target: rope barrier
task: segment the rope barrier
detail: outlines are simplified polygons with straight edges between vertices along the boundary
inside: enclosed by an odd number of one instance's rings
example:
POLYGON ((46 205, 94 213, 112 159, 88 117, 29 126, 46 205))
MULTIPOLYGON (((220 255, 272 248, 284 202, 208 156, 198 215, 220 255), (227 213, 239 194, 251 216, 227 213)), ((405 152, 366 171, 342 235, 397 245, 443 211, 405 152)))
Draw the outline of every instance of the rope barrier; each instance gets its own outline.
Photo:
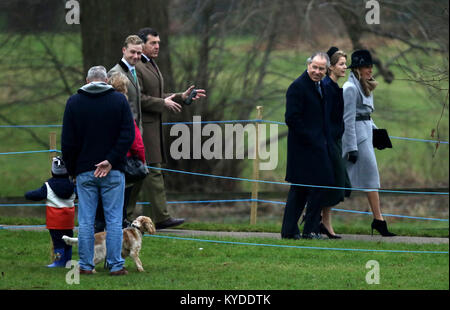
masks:
MULTIPOLYGON (((391 214, 387 214, 383 213, 382 216, 391 217, 408 218, 412 219, 429 220, 436 221, 449 222, 449 220, 447 219, 427 218, 425 217, 418 217, 402 215, 391 214)), ((344 212, 362 214, 372 215, 372 213, 370 212, 361 211, 353 210, 349 210, 336 208, 332 208, 333 211, 344 212)), ((259 200, 261 199, 257 200, 260 202, 271 203, 275 204, 286 205, 286 203, 284 202, 277 201, 263 200, 259 200)))
MULTIPOLYGON (((256 183, 260 183, 308 187, 330 189, 341 189, 357 191, 367 191, 371 189, 359 188, 352 188, 328 186, 314 185, 300 184, 252 179, 215 175, 163 168, 147 166, 149 168, 159 170, 192 175, 209 177, 239 181, 244 181, 256 183)), ((235 120, 213 121, 183 122, 175 122, 163 123, 163 125, 188 124, 210 124, 214 123, 218 124, 229 123, 268 123, 273 124, 286 125, 286 123, 275 121, 256 119, 254 120, 235 120)), ((234 200, 218 200, 166 202, 169 204, 179 204, 183 203, 187 204, 192 203, 209 203, 232 202, 265 202, 286 205, 282 202, 280 202, 256 199, 236 199, 234 200)), ((406 194, 437 195, 450 195, 446 192, 424 192, 412 191, 390 190, 384 190, 380 189, 379 192, 389 193, 406 194)), ((27 127, 31 128, 58 127, 62 127, 62 125, 0 125, 0 128, 23 128, 27 127)), ((10 152, 0 153, 0 155, 8 155, 27 154, 40 153, 57 152, 61 153, 61 151, 54 149, 49 150, 10 152)), ((391 138, 413 141, 427 142, 447 144, 449 143, 445 141, 441 141, 420 139, 397 137, 391 136, 391 138)), ((407 216, 401 215, 385 214, 385 216, 401 217, 415 219, 420 219, 440 221, 449 221, 445 219, 439 219, 420 217, 407 216)), ((372 213, 353 210, 333 209, 337 211, 364 214, 370 214, 372 213)), ((0 206, 18 206, 13 204, 0 204, 0 206)), ((145 202, 137 204, 150 204, 145 202)), ((27 204, 30 206, 34 204, 27 204)), ((55 147, 53 144, 51 147, 55 147)))
POLYGON ((18 225, 4 226, 0 225, 0 230, 3 229, 3 230, 14 229, 20 229, 37 228, 46 228, 46 225, 18 225))
MULTIPOLYGON (((305 184, 301 184, 282 182, 261 180, 257 180, 245 178, 232 177, 192 172, 187 171, 164 168, 149 166, 147 168, 164 171, 191 175, 209 177, 239 181, 254 182, 262 183, 266 184, 285 185, 291 185, 305 187, 309 187, 327 189, 342 189, 356 191, 362 191, 366 192, 371 189, 357 188, 335 187, 331 186, 309 185, 305 184)), ((383 190, 381 189, 377 191, 380 192, 388 193, 407 194, 433 195, 450 195, 446 192, 422 192, 410 191, 388 190, 383 190)))
POLYGON ((0 125, 0 128, 49 128, 62 127, 62 125, 0 125))
MULTIPOLYGON (((212 240, 189 238, 175 237, 160 235, 144 235, 151 237, 201 242, 237 245, 288 248, 319 250, 346 251, 361 252, 401 253, 434 254, 448 254, 448 251, 421 251, 399 250, 361 249, 320 247, 282 245, 257 243, 239 242, 212 240)), ((367 189, 324 186, 299 184, 283 182, 279 182, 251 179, 215 175, 191 172, 179 170, 146 166, 149 168, 164 171, 200 176, 212 177, 216 178, 250 182, 272 184, 334 189, 349 189, 355 191, 367 191, 367 189)), ((163 125, 190 124, 209 124, 240 123, 268 123, 273 124, 286 125, 285 123, 274 121, 258 120, 240 120, 218 121, 182 122, 173 122, 163 123, 163 125)), ((282 202, 257 199, 234 199, 232 200, 211 200, 189 201, 176 201, 166 202, 170 204, 218 203, 225 202, 262 202, 286 205, 282 202)), ((409 191, 387 190, 377 190, 381 192, 404 194, 441 195, 449 195, 449 193, 439 192, 421 192, 409 191)), ((59 128, 63 125, 0 125, 0 128, 59 128)), ((0 153, 0 155, 11 155, 41 153, 62 152, 55 149, 50 150, 11 152, 0 153)), ((449 144, 445 141, 440 141, 390 136, 391 139, 397 139, 410 141, 436 143, 441 144, 449 144)), ((7 229, 42 228, 46 225, 24 225, 9 226, 5 227, 0 225, 0 230, 7 229)), ((440 219, 389 214, 382 214, 385 216, 400 217, 406 218, 449 222, 445 219, 440 219)), ((0 206, 46 206, 46 204, 0 204, 0 206)), ((332 209, 336 211, 363 214, 370 214, 372 213, 354 210, 332 209)), ((141 202, 142 205, 149 204, 148 202, 141 202)))
MULTIPOLYGON (((390 253, 395 253, 418 254, 449 254, 449 251, 427 251, 405 250, 393 250, 371 249, 340 248, 326 247, 300 246, 289 245, 271 244, 259 243, 239 242, 231 241, 215 240, 201 239, 181 237, 177 237, 162 235, 154 235, 144 234, 145 237, 162 238, 167 239, 180 240, 212 243, 223 244, 266 247, 285 248, 319 250, 343 251, 360 252, 367 252, 390 253)), ((18 229, 31 228, 45 228, 47 225, 17 225, 15 226, 0 226, 0 230, 18 229)), ((78 227, 73 228, 78 230, 78 227)))
POLYGON ((51 150, 46 150, 30 151, 12 152, 0 153, 0 155, 8 155, 25 154, 41 153, 58 152, 62 152, 58 150, 54 150, 50 149, 51 150))
MULTIPOLYGON (((233 199, 227 200, 223 199, 221 200, 210 200, 188 201, 167 201, 166 204, 193 204, 216 203, 220 203, 243 202, 251 202, 255 201, 259 202, 276 204, 281 205, 286 205, 286 202, 257 199, 233 199)), ((450 221, 447 219, 442 219, 423 217, 409 216, 405 215, 389 214, 383 214, 381 215, 388 217, 408 218, 410 219, 425 220, 446 222, 450 221)), ((0 204, 0 207, 18 207, 22 206, 27 207, 43 207, 47 204, 25 204, 0 204)), ((351 210, 342 209, 336 208, 332 208, 333 211, 352 213, 361 214, 372 215, 372 213, 363 211, 351 210)), ((136 205, 150 205, 150 202, 137 202, 136 205)), ((79 206, 76 203, 75 206, 79 206)))
POLYGON ((341 251, 364 252, 368 252, 391 253, 404 253, 427 254, 449 254, 449 251, 422 251, 400 250, 391 250, 369 249, 340 248, 323 247, 301 246, 285 245, 271 244, 259 243, 237 242, 229 241, 213 240, 190 238, 180 237, 176 237, 160 235, 151 235, 145 234, 144 237, 163 238, 168 239, 181 240, 201 242, 213 243, 226 244, 236 245, 255 246, 270 247, 283 248, 308 249, 313 250, 326 250, 341 251))
MULTIPOLYGON (((232 177, 216 175, 184 171, 165 168, 160 168, 149 166, 146 167, 153 169, 171 172, 178 173, 194 175, 199 176, 211 177, 223 179, 228 179, 238 181, 255 182, 268 184, 283 185, 292 185, 297 186, 318 188, 327 189, 340 189, 356 191, 367 191, 372 189, 358 188, 336 187, 332 186, 328 186, 312 185, 281 182, 261 180, 257 180, 245 178, 232 177)), ((446 192, 429 192, 409 191, 391 190, 387 190, 379 189, 378 192, 390 193, 405 194, 435 195, 450 195, 446 192)), ((61 150, 51 149, 49 150, 29 151, 0 153, 0 155, 11 155, 24 154, 43 153, 56 152, 61 153, 61 150)))
MULTIPOLYGON (((277 121, 265 120, 256 119, 254 120, 234 120, 212 121, 186 122, 165 122, 161 124, 164 125, 189 124, 215 124, 238 123, 263 123, 283 125, 286 126, 286 123, 277 121)), ((388 136, 392 139, 420 142, 432 143, 445 144, 449 144, 449 141, 432 140, 424 139, 412 138, 392 136, 388 136)), ((44 128, 48 127, 49 128, 62 127, 62 125, 0 125, 0 128, 44 128)))

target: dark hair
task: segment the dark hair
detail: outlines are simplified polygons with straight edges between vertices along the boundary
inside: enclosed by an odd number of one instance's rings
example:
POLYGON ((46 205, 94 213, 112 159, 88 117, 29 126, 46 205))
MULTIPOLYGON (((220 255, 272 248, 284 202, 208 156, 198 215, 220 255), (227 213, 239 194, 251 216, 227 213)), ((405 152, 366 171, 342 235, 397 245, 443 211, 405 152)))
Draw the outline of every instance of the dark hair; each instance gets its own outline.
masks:
POLYGON ((137 35, 143 40, 144 44, 146 43, 148 39, 148 35, 157 36, 159 36, 158 32, 152 28, 146 27, 147 28, 142 28, 138 31, 137 35))

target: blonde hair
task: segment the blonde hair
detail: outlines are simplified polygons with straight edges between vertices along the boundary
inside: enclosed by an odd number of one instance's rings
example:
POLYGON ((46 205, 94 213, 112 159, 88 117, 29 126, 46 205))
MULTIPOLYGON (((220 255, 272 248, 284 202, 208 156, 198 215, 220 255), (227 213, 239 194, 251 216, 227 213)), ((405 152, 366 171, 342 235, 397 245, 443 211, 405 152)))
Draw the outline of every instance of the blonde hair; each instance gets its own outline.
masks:
MULTIPOLYGON (((336 65, 341 57, 345 57, 347 60, 347 56, 346 53, 340 50, 337 50, 330 58, 330 66, 332 66, 336 65)), ((328 69, 328 73, 329 75, 331 71, 329 67, 328 69)))
POLYGON ((140 37, 136 35, 130 35, 125 39, 123 47, 127 48, 128 46, 128 44, 137 45, 142 44, 144 43, 140 37))
POLYGON ((361 78, 361 74, 358 67, 355 68, 351 68, 351 70, 352 72, 359 81, 363 90, 363 91, 366 96, 370 96, 371 92, 373 92, 377 86, 379 84, 378 83, 372 76, 372 79, 368 80, 361 78))
POLYGON ((128 90, 127 89, 129 81, 128 79, 123 73, 119 72, 114 72, 109 76, 108 80, 108 84, 109 84, 115 88, 118 92, 120 92, 126 96, 128 100, 127 96, 128 90))
POLYGON ((339 50, 332 55, 330 59, 330 64, 331 66, 336 65, 339 60, 341 57, 345 57, 347 60, 347 56, 346 53, 340 50, 339 50))

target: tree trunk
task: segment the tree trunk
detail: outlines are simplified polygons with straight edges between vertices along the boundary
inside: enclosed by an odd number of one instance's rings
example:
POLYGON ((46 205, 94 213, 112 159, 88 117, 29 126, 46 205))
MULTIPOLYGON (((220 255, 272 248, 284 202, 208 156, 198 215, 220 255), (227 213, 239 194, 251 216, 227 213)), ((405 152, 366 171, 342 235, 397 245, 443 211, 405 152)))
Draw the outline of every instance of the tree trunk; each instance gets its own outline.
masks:
POLYGON ((168 33, 169 29, 168 8, 170 4, 170 0, 132 0, 125 2, 122 0, 109 0, 106 2, 102 0, 80 0, 83 66, 86 74, 90 67, 97 65, 103 65, 108 70, 116 64, 121 58, 123 42, 128 35, 136 34, 140 28, 147 27, 151 27, 155 29, 159 32, 163 44, 158 60, 158 64, 164 75, 166 84, 169 89, 173 85, 172 72, 170 60, 170 52, 168 47, 169 37, 168 33))

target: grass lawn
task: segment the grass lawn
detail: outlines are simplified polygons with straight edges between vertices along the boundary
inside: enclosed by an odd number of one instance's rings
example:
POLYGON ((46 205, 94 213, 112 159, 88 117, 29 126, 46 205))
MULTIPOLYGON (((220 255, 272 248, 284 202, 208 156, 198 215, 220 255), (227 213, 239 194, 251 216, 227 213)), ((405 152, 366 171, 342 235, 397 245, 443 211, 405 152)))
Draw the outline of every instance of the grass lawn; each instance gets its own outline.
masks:
MULTIPOLYGON (((68 269, 49 269, 44 266, 49 263, 50 239, 48 232, 14 231, 0 230, 0 237, 2 241, 0 245, 0 289, 59 290, 189 290, 347 290, 401 290, 406 289, 449 290, 449 254, 432 254, 321 250, 304 248, 276 247, 215 243, 152 237, 145 237, 140 257, 146 272, 138 273, 133 261, 127 257, 125 265, 129 271, 129 276, 111 278, 101 263, 97 267, 98 273, 93 276, 81 276, 79 284, 68 285, 65 280, 68 269), (379 263, 380 273, 380 284, 367 284, 365 278, 370 269, 366 269, 366 263, 370 260, 375 260, 379 263)), ((295 246, 364 249, 421 251, 448 251, 448 245, 426 245, 324 240, 318 241, 293 241, 266 239, 239 239, 210 237, 207 239, 223 241, 295 246)), ((72 258, 77 259, 77 254, 72 258)))

